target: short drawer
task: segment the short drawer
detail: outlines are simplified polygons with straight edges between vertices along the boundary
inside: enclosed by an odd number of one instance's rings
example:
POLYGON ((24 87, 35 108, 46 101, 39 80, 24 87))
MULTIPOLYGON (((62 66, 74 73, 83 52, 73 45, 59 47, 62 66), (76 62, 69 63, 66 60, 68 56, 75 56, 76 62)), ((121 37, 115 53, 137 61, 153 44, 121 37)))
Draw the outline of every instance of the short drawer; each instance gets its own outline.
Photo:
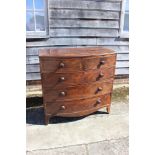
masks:
POLYGON ((108 67, 115 66, 116 60, 116 55, 114 54, 111 55, 101 56, 96 57, 84 58, 83 58, 82 62, 84 70, 97 69, 102 69, 100 68, 104 69, 108 67))
POLYGON ((95 82, 99 81, 97 82, 112 78, 114 78, 115 66, 111 66, 113 67, 103 69, 103 68, 93 70, 89 70, 84 72, 84 82, 86 83, 95 82))
POLYGON ((67 87, 71 85, 77 85, 83 83, 89 83, 97 81, 100 81, 114 77, 115 66, 114 68, 114 66, 109 68, 104 69, 100 68, 102 69, 89 70, 84 72, 64 73, 42 73, 41 75, 42 79, 42 83, 43 87, 49 87, 58 88, 56 89, 63 87, 67 87))
POLYGON ((40 59, 40 61, 41 73, 52 72, 59 72, 61 73, 72 72, 76 70, 77 71, 82 71, 82 67, 81 60, 80 58, 64 59, 63 58, 61 59, 62 58, 57 59, 53 58, 50 58, 46 59, 40 59))
POLYGON ((101 96, 90 98, 77 100, 67 101, 63 101, 49 102, 45 102, 46 106, 46 113, 49 114, 55 114, 61 116, 65 115, 69 115, 73 114, 74 117, 75 113, 82 112, 83 110, 83 112, 87 110, 88 111, 94 109, 98 109, 102 107, 110 104, 110 94, 106 94, 101 96))
POLYGON ((43 90, 44 100, 48 102, 59 100, 73 100, 73 99, 89 97, 97 96, 109 93, 112 91, 113 79, 109 79, 111 80, 104 81, 94 82, 90 84, 83 84, 75 86, 66 87, 62 87, 58 89, 48 88, 43 88, 43 90))

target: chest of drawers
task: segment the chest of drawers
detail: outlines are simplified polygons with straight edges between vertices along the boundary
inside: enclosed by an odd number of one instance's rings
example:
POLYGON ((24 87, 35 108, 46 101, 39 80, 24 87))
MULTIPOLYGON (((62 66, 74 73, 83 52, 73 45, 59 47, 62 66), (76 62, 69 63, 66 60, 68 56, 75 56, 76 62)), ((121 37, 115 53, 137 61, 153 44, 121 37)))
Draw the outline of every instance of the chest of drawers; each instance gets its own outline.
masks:
POLYGON ((110 49, 102 48, 61 48, 57 49, 44 49, 39 52, 40 67, 41 73, 42 86, 45 117, 45 124, 48 124, 50 117, 55 116, 73 117, 77 117, 91 114, 92 113, 103 107, 106 107, 107 112, 110 113, 111 96, 113 85, 114 76, 116 59, 116 53, 110 49))

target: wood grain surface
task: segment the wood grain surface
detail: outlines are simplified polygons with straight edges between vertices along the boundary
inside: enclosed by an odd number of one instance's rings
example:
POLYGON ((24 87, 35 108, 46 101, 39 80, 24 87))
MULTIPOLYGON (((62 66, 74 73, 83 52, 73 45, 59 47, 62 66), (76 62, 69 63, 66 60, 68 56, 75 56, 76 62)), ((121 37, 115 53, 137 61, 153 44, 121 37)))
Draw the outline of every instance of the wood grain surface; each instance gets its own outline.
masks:
POLYGON ((40 66, 42 85, 44 105, 45 117, 45 124, 49 124, 49 118, 53 116, 75 117, 87 115, 92 113, 103 107, 106 107, 107 112, 110 113, 111 95, 112 91, 115 72, 116 57, 116 53, 112 50, 105 48, 101 48, 97 47, 95 48, 70 48, 42 49, 39 54, 40 66))

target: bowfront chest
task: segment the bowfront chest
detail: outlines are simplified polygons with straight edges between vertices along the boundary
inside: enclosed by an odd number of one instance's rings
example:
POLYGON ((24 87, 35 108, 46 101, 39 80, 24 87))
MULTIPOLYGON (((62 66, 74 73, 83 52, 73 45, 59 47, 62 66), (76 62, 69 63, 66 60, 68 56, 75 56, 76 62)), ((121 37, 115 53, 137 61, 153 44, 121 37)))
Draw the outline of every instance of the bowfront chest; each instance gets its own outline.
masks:
POLYGON ((61 48, 57 49, 44 49, 39 52, 40 65, 42 85, 45 117, 45 124, 48 124, 50 117, 54 116, 73 117, 77 117, 91 114, 101 108, 106 107, 107 112, 110 113, 111 96, 112 92, 115 68, 116 58, 116 53, 110 49, 102 48, 61 48))

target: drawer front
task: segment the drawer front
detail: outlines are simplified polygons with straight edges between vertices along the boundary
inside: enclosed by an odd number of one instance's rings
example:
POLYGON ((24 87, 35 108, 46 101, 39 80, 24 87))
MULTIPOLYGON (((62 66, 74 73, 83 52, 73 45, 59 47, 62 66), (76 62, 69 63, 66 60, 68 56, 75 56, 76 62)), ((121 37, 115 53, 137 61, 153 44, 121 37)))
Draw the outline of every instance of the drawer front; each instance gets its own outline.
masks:
POLYGON ((43 73, 41 74, 42 78, 42 83, 43 87, 52 87, 57 89, 61 88, 65 86, 66 87, 70 85, 77 85, 83 83, 89 83, 97 81, 101 81, 106 79, 114 77, 114 72, 115 68, 114 66, 106 69, 103 69, 91 70, 83 72, 67 73, 43 73))
POLYGON ((62 73, 68 72, 72 72, 76 70, 79 71, 83 70, 82 69, 81 59, 80 58, 78 59, 79 58, 71 59, 59 59, 49 58, 51 59, 41 60, 40 61, 41 71, 42 73, 47 72, 61 72, 59 73, 63 72, 62 73))
POLYGON ((86 110, 88 111, 94 109, 98 109, 102 107, 110 104, 110 98, 111 100, 110 94, 105 94, 105 95, 92 98, 77 100, 70 101, 50 102, 46 102, 46 113, 49 114, 55 114, 61 116, 65 115, 69 114, 67 115, 73 114, 74 117, 74 113, 76 113, 81 112, 86 110))
POLYGON ((97 69, 104 69, 111 66, 115 66, 116 60, 116 55, 106 55, 108 56, 93 57, 89 58, 85 58, 81 61, 83 61, 83 66, 84 70, 97 69))
POLYGON ((83 58, 79 58, 61 59, 56 59, 52 58, 46 59, 40 59, 41 73, 53 72, 58 73, 74 72, 77 71, 91 70, 96 69, 103 69, 107 68, 111 66, 114 66, 116 61, 116 55, 108 55, 104 56, 90 57, 83 58))
POLYGON ((84 82, 89 83, 89 82, 93 82, 102 81, 107 79, 114 78, 114 76, 115 66, 112 67, 104 69, 103 68, 94 70, 92 71, 93 70, 89 70, 85 72, 84 73, 84 82))
POLYGON ((48 102, 59 100, 73 100, 73 99, 89 97, 97 96, 109 93, 112 91, 113 79, 110 79, 112 80, 97 82, 95 82, 91 84, 83 84, 75 86, 71 86, 66 88, 64 87, 60 89, 47 88, 45 89, 44 87, 43 92, 44 96, 44 100, 48 102))
POLYGON ((61 88, 65 86, 66 88, 69 85, 73 85, 82 83, 84 82, 83 75, 84 77, 84 72, 78 72, 80 73, 76 72, 78 73, 43 73, 41 74, 42 80, 42 86, 45 87, 50 87, 57 88, 57 89, 61 88))

